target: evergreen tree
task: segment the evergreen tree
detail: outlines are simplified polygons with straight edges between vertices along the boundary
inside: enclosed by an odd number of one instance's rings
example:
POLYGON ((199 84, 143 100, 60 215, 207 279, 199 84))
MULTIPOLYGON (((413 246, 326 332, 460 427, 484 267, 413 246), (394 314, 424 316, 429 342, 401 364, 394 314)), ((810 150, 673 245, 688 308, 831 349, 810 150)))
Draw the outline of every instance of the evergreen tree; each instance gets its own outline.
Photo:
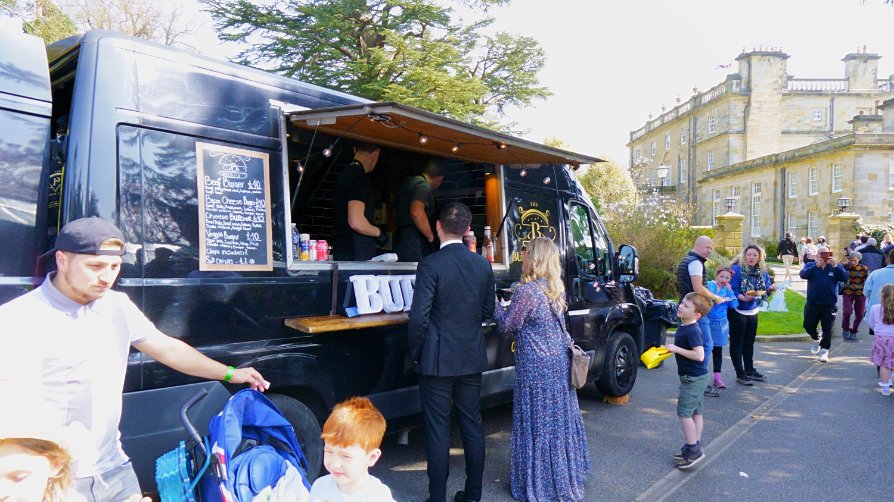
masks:
POLYGON ((551 93, 539 83, 537 76, 545 61, 544 53, 533 38, 502 33, 486 36, 481 33, 494 21, 486 15, 488 7, 508 3, 508 0, 466 0, 465 5, 481 15, 475 22, 464 25, 454 19, 454 11, 431 0, 289 0, 260 6, 247 0, 203 0, 221 39, 251 44, 235 58, 240 63, 263 68, 307 82, 357 95, 377 101, 396 101, 437 113, 494 127, 495 123, 482 117, 502 118, 505 105, 524 106, 551 93))

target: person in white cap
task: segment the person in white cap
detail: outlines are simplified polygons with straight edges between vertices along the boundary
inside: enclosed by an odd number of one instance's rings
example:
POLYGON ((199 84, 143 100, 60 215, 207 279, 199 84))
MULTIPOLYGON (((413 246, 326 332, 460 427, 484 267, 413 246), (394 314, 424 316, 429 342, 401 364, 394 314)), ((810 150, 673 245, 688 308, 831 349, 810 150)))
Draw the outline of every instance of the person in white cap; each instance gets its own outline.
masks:
POLYGON ((0 392, 0 407, 31 418, 43 415, 62 427, 80 423, 87 430, 88 446, 75 456, 74 487, 86 500, 96 502, 127 500, 141 492, 133 467, 121 447, 118 428, 121 414, 123 383, 131 346, 171 368, 196 377, 221 380, 263 391, 270 386, 257 370, 249 367, 237 369, 212 360, 181 341, 161 333, 126 295, 110 289, 117 278, 125 251, 123 233, 112 224, 96 217, 73 220, 62 228, 49 255, 55 256, 56 268, 36 289, 0 307, 0 326, 4 326, 0 341, 0 388, 28 387, 41 406, 30 406, 11 400, 7 393, 0 392))

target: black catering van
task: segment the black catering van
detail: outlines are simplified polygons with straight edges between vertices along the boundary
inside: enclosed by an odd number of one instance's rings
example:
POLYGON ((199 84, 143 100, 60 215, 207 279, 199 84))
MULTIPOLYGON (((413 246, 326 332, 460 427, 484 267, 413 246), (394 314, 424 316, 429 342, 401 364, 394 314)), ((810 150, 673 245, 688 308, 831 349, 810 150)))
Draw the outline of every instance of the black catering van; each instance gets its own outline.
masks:
MULTIPOLYGON (((636 250, 629 246, 615 247, 574 175, 578 165, 599 163, 598 159, 526 141, 396 103, 378 103, 114 33, 93 31, 45 47, 37 38, 0 33, 0 171, 7 182, 0 185, 0 303, 31 289, 45 271, 37 256, 49 248, 60 225, 92 214, 115 222, 124 232, 128 248, 116 288, 129 295, 158 328, 226 364, 256 366, 272 384, 269 393, 293 424, 315 472, 321 464, 320 424, 337 401, 356 394, 370 397, 388 419, 392 431, 407 426, 421 412, 414 368, 406 356, 407 301, 401 306, 401 288, 411 288, 416 263, 301 261, 292 246, 292 225, 315 240, 329 239, 332 228, 332 186, 360 140, 383 147, 372 181, 376 195, 375 222, 391 234, 395 229, 395 201, 398 184, 432 157, 442 164, 447 179, 435 194, 437 202, 460 200, 473 209, 473 230, 480 240, 486 224, 496 231, 494 270, 499 294, 506 296, 520 274, 520 246, 538 235, 553 239, 563 252, 570 331, 579 345, 593 354, 590 377, 602 393, 621 396, 632 390, 644 341, 642 315, 632 292, 637 272, 636 250), (344 314, 361 276, 393 289, 382 311, 351 317, 344 314)), ((128 364, 121 431, 123 441, 145 486, 151 486, 152 461, 183 435, 177 422, 177 408, 199 386, 213 387, 213 399, 197 411, 196 423, 203 424, 233 389, 187 377, 133 351, 128 364)), ((485 404, 510 400, 514 378, 513 341, 490 326, 485 328, 490 369, 484 376, 482 392, 485 404)))

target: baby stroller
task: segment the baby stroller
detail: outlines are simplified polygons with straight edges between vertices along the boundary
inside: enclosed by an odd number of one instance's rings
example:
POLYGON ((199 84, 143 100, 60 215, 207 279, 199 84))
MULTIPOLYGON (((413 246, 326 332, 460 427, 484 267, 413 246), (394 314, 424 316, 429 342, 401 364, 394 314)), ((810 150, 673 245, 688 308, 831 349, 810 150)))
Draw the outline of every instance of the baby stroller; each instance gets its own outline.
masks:
POLYGON ((191 449, 183 440, 175 450, 165 454, 156 461, 156 481, 162 502, 240 502, 285 500, 302 502, 309 494, 310 484, 306 478, 307 462, 297 442, 293 428, 272 402, 261 393, 248 389, 237 392, 229 399, 220 413, 210 420, 208 437, 202 438, 188 419, 187 413, 190 407, 204 397, 207 391, 203 389, 180 408, 180 420, 194 444, 191 449))

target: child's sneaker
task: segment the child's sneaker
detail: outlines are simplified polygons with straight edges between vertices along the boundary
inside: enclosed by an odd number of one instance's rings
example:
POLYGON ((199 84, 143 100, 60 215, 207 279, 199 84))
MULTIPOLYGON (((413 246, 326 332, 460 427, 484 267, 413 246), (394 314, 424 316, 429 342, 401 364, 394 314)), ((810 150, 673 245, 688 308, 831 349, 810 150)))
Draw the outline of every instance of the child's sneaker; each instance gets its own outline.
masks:
POLYGON ((690 468, 705 458, 705 455, 699 447, 696 445, 691 448, 685 448, 683 452, 681 461, 676 464, 676 467, 682 470, 688 469, 690 468))
POLYGON ((883 396, 889 396, 891 393, 891 384, 890 379, 887 383, 879 382, 879 386, 881 387, 881 391, 883 396))
MULTIPOLYGON (((687 449, 687 445, 685 443, 681 448, 680 452, 673 454, 672 458, 675 464, 676 465, 684 461, 684 453, 687 449)), ((696 445, 699 449, 703 448, 699 440, 696 445)))
POLYGON ((704 391, 704 395, 711 397, 720 397, 719 393, 716 389, 714 385, 710 384, 708 385, 707 385, 704 391))

